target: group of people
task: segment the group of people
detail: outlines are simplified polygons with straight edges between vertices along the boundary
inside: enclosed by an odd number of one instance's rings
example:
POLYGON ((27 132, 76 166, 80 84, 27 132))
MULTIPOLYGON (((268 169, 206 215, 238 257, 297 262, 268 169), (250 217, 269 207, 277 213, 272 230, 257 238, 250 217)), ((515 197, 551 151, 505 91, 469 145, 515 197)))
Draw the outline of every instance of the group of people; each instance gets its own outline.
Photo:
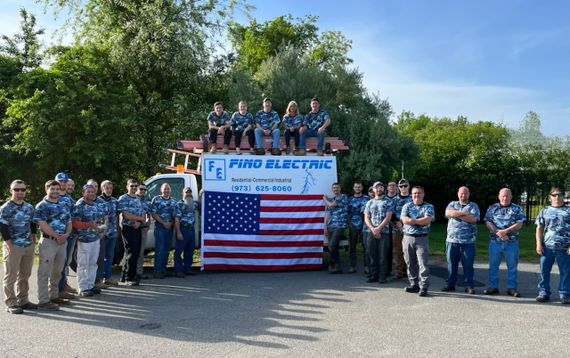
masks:
POLYGON ((72 197, 75 184, 66 173, 58 173, 53 180, 45 182, 45 196, 35 207, 25 201, 27 186, 23 180, 14 180, 10 185, 11 199, 0 207, 0 230, 3 240, 3 262, 4 272, 3 287, 7 312, 17 314, 33 309, 53 311, 59 310, 61 305, 66 305, 77 296, 88 297, 101 293, 101 289, 120 284, 110 277, 117 241, 124 246, 123 268, 120 281, 129 286, 138 286, 143 275, 144 253, 145 242, 151 216, 155 221, 155 245, 154 278, 166 277, 166 267, 173 237, 176 238, 174 257, 174 271, 176 277, 184 277, 191 274, 195 241, 195 213, 199 205, 193 200, 192 189, 188 187, 183 189, 183 200, 178 200, 170 196, 171 189, 168 183, 161 185, 161 194, 150 201, 146 195, 146 186, 133 179, 127 181, 126 192, 117 199, 113 195, 113 183, 107 179, 101 183, 101 195, 97 197, 98 183, 91 178, 81 189, 81 196, 76 202, 72 197), (38 243, 39 261, 37 276, 38 304, 31 302, 28 294, 35 250, 35 237, 39 228, 41 238, 38 243), (77 248, 77 290, 67 282, 68 270, 76 246, 77 248))
POLYGON ((222 102, 214 102, 214 111, 210 112, 208 116, 209 149, 210 153, 217 153, 216 143, 217 135, 223 135, 223 153, 229 153, 229 145, 233 134, 237 154, 241 154, 241 140, 244 135, 249 139, 250 154, 265 155, 265 149, 263 137, 269 135, 272 139, 271 155, 281 155, 280 145, 281 123, 286 146, 285 153, 302 156, 306 154, 306 137, 317 137, 317 155, 322 156, 327 128, 331 123, 330 115, 320 106, 319 99, 315 97, 310 100, 311 111, 304 116, 300 114, 297 102, 290 100, 282 121, 276 111, 272 110, 272 103, 270 98, 263 98, 263 109, 258 111, 255 116, 248 112, 248 104, 244 101, 239 101, 238 110, 230 117, 228 113, 224 111, 222 102), (294 138, 294 148, 291 147, 291 138, 294 138))
MULTIPOLYGON (((367 282, 386 283, 395 260, 395 279, 403 278, 406 273, 410 284, 404 288, 406 292, 427 296, 429 287, 428 238, 431 223, 435 221, 434 206, 424 201, 424 189, 420 186, 411 187, 406 178, 397 182, 388 182, 386 194, 383 183, 378 181, 369 188, 368 195, 363 194, 362 182, 354 182, 352 197, 342 194, 339 183, 332 184, 332 197, 324 196, 327 213, 325 227, 330 252, 329 273, 342 273, 339 254, 339 244, 347 227, 349 234, 349 254, 350 262, 349 273, 356 272, 356 246, 358 241, 362 241, 364 249, 364 270, 368 277, 367 282)), ((557 261, 560 273, 559 294, 561 303, 570 304, 570 206, 565 204, 564 194, 560 188, 554 186, 549 193, 550 205, 541 210, 536 219, 536 251, 540 258, 540 277, 536 302, 548 302, 551 296, 550 275, 553 264, 557 261)), ((507 295, 520 298, 517 288, 517 270, 519 254, 519 231, 523 226, 525 219, 522 209, 519 205, 512 203, 512 191, 503 187, 498 194, 499 202, 490 206, 482 219, 489 231, 489 256, 488 287, 482 292, 487 295, 499 294, 499 266, 504 255, 507 267, 507 295)), ((446 254, 448 273, 445 285, 440 289, 445 292, 455 291, 460 261, 463 268, 463 285, 466 293, 475 295, 474 280, 474 265, 477 224, 481 218, 478 205, 470 200, 470 189, 464 186, 458 189, 458 200, 450 202, 445 211, 445 216, 448 220, 446 243, 446 254)))

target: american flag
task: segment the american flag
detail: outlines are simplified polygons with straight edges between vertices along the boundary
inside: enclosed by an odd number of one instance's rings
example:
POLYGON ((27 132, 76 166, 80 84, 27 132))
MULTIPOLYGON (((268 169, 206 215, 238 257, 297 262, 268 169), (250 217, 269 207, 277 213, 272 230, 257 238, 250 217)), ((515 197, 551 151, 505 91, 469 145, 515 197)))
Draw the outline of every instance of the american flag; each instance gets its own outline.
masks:
POLYGON ((204 270, 237 270, 260 271, 302 270, 322 269, 324 218, 324 208, 322 195, 247 194, 209 191, 204 193, 202 263, 204 270))

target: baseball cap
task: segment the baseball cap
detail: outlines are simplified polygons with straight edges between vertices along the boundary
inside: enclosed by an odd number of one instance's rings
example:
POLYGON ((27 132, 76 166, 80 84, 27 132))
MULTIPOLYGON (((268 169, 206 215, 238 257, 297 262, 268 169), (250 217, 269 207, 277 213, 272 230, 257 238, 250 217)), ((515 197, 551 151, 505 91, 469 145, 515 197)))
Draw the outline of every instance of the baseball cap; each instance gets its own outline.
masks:
POLYGON ((409 185, 409 181, 408 183, 407 179, 401 179, 398 183, 398 185, 402 185, 407 184, 409 185))
POLYGON ((385 185, 380 181, 378 181, 374 183, 373 186, 374 187, 378 186, 379 185, 383 187, 385 187, 385 185))
POLYGON ((91 189, 95 190, 95 187, 93 185, 89 184, 85 184, 82 188, 83 191, 87 189, 91 189))
POLYGON ((183 189, 183 193, 191 192, 192 191, 190 187, 186 187, 183 189))
POLYGON ((266 96, 263 100, 263 104, 265 102, 269 102, 267 101, 271 102, 271 98, 267 97, 266 96))
POLYGON ((60 172, 56 174, 55 179, 57 181, 65 181, 69 180, 69 176, 65 173, 64 172, 60 172))

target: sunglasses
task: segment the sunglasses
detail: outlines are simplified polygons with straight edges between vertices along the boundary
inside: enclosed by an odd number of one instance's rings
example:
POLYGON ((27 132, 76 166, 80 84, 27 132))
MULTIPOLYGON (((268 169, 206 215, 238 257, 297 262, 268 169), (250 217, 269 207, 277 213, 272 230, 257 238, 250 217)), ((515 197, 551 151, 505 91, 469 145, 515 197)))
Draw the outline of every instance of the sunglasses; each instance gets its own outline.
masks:
POLYGON ((147 189, 145 188, 139 188, 141 187, 137 188, 141 191, 147 191, 147 189))
POLYGON ((25 188, 13 188, 12 190, 16 192, 26 192, 27 189, 25 188))
POLYGON ((550 194, 550 196, 555 197, 561 197, 565 196, 561 193, 552 193, 554 194, 550 194))
POLYGON ((137 188, 139 186, 137 185, 129 185, 129 187, 133 188, 137 188))
POLYGON ((399 185, 400 188, 404 188, 408 187, 408 185, 399 185))

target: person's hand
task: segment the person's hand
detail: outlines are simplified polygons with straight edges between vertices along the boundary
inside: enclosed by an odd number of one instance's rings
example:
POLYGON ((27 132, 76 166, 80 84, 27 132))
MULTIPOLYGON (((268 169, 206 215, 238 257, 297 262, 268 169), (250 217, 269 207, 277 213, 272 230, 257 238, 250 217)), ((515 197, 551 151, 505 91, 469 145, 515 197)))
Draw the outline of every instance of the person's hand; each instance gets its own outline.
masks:
POLYGON ((319 135, 320 134, 324 132, 325 130, 325 128, 324 127, 320 127, 318 130, 319 135))
POLYGON ((176 236, 176 237, 178 241, 182 241, 183 239, 183 235, 181 233, 177 233, 176 236))
POLYGON ((267 129, 265 130, 264 131, 265 136, 266 135, 270 135, 271 134, 271 130, 267 129))
POLYGON ((163 225, 166 230, 170 230, 172 227, 173 223, 171 222, 165 222, 164 225, 163 225))
POLYGON ((135 228, 135 230, 138 229, 141 225, 141 223, 139 221, 135 221, 132 226, 134 230, 135 228))
POLYGON ((540 242, 536 247, 536 251, 538 255, 542 256, 544 253, 543 245, 540 242))
POLYGON ((395 221, 395 226, 398 230, 402 230, 402 225, 401 221, 397 221, 396 223, 395 221))
POLYGON ((223 134, 224 133, 224 129, 220 127, 217 131, 218 134, 223 134))

